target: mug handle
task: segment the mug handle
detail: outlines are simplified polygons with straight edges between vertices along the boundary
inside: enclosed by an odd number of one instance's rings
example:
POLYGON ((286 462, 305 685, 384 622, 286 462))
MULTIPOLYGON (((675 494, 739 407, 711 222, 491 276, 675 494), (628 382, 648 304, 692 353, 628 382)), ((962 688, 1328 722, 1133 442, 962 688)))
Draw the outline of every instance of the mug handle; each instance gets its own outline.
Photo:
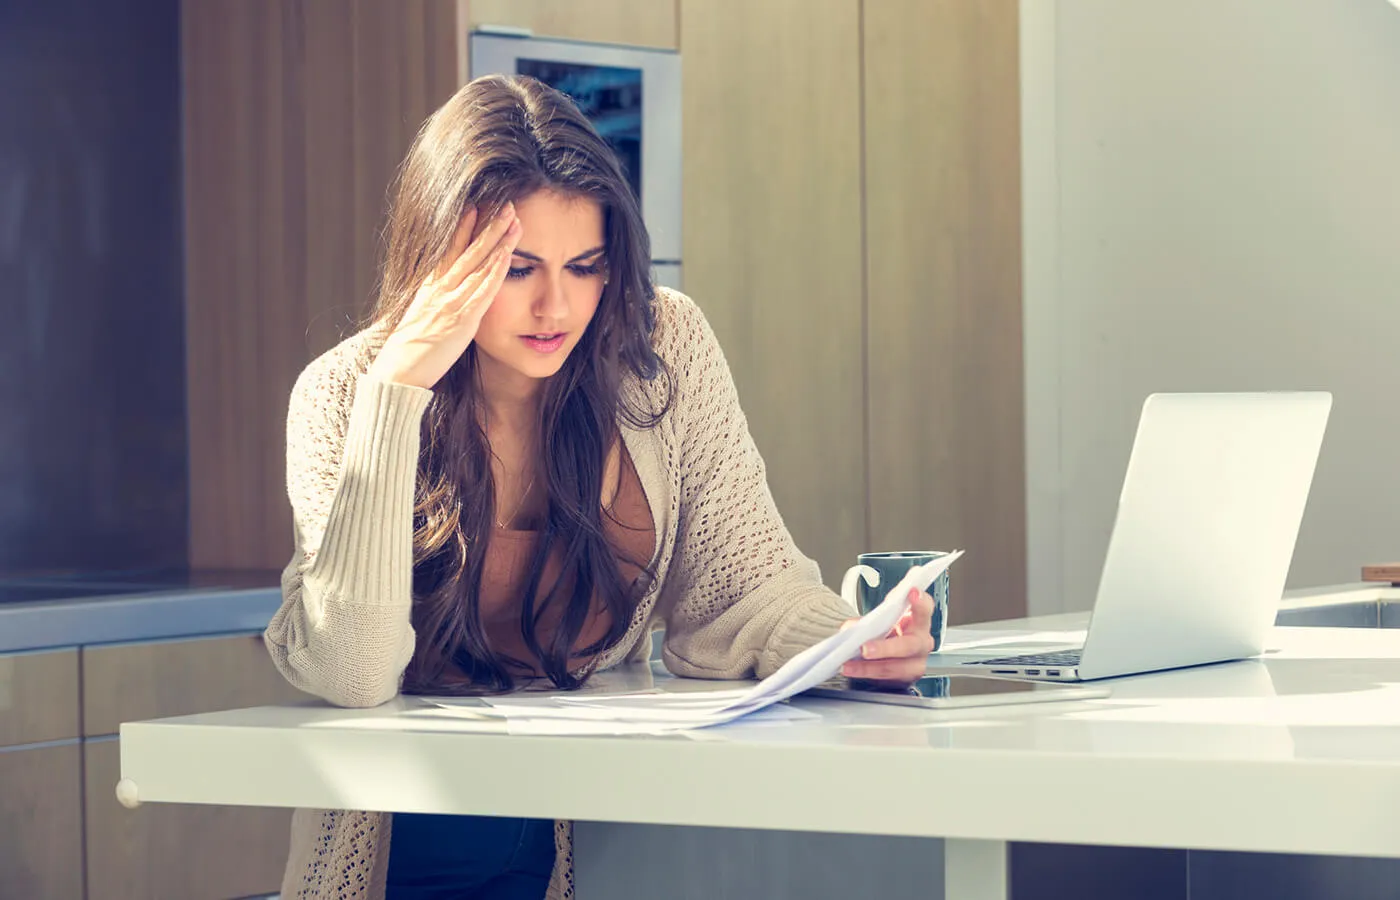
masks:
POLYGON ((878 587, 881 581, 879 572, 869 565, 862 565, 853 566, 847 570, 843 577, 841 592, 841 596, 850 607, 858 612, 860 611, 857 595, 858 589, 858 583, 862 578, 870 587, 878 587))

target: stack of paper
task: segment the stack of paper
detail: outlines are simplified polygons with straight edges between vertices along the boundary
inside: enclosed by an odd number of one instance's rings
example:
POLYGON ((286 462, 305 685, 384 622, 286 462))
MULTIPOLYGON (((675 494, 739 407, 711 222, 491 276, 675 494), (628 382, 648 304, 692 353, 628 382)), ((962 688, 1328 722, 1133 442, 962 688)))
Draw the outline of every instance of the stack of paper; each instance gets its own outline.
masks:
POLYGON ((761 711, 838 675, 844 663, 859 656, 862 644, 886 636, 908 609, 908 595, 911 587, 924 591, 963 554, 957 550, 914 569, 886 593, 881 603, 851 626, 800 653, 767 678, 752 687, 727 690, 666 693, 494 698, 468 704, 450 700, 436 700, 439 707, 466 715, 505 718, 510 733, 564 735, 662 733, 717 725, 761 711))

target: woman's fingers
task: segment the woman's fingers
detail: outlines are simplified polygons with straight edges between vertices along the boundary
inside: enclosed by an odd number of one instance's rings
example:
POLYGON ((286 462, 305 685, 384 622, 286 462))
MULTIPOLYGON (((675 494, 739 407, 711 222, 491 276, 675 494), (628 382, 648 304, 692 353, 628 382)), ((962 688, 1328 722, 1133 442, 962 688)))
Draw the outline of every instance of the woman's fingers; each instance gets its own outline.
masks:
POLYGON ((522 227, 517 220, 510 225, 485 265, 463 281, 456 291, 449 295, 449 299, 456 299, 462 303, 462 312, 469 315, 479 324, 480 318, 496 296, 510 268, 513 253, 522 233, 522 227))
MULTIPOLYGON (((522 233, 522 227, 513 213, 494 218, 457 258, 442 278, 429 277, 419 288, 404 315, 388 337, 371 367, 376 378, 431 389, 461 356, 475 338, 483 316, 494 301, 509 270, 513 253, 522 233), (482 247, 490 248, 484 253, 479 253, 482 247)), ((453 238, 453 247, 460 246, 462 234, 471 232, 465 216, 453 238)))
POLYGON ((876 681, 899 682, 905 684, 911 684, 925 674, 926 662, 923 656, 915 658, 875 659, 871 660, 852 660, 843 666, 841 674, 851 678, 876 681))
POLYGON ((468 247, 478 218, 478 210, 474 207, 469 207, 459 223, 453 237, 452 243, 431 278, 434 283, 443 280, 468 247))
POLYGON ((921 632, 912 630, 902 635, 870 641, 862 646, 861 658, 867 660, 905 658, 919 657, 922 663, 923 658, 933 651, 933 636, 926 630, 921 632))
POLYGON ((453 249, 449 251, 448 258, 452 261, 440 279, 436 279, 435 287, 445 292, 456 291, 469 275, 486 265, 492 263, 495 252, 502 246, 508 232, 517 219, 513 204, 508 203, 481 231, 474 240, 467 241, 463 238, 472 235, 477 213, 474 209, 462 220, 454 236, 453 249))
POLYGON ((932 597, 926 592, 921 592, 911 589, 909 601, 910 605, 910 612, 912 619, 909 628, 924 632, 929 632, 932 625, 934 603, 932 597))
POLYGON ((925 656, 934 650, 934 642, 931 633, 932 611, 932 599, 928 594, 911 590, 910 609, 901 619, 896 629, 884 638, 869 641, 862 646, 862 659, 881 659, 920 656, 925 656))
POLYGON ((860 658, 847 662, 841 672, 849 677, 880 681, 900 681, 911 684, 925 673, 927 657, 934 649, 934 641, 930 632, 932 616, 932 598, 926 593, 911 590, 910 609, 901 620, 900 626, 887 637, 869 641, 862 645, 860 658))

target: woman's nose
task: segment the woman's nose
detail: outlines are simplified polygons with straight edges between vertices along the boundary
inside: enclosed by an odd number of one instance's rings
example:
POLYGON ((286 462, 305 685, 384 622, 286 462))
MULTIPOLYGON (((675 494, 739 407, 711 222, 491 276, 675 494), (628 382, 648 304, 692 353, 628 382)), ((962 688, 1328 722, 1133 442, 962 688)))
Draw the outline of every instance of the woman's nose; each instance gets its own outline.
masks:
POLYGON ((538 318, 555 319, 563 318, 568 310, 568 303, 562 280, 558 277, 552 277, 544 280, 544 285, 540 294, 536 299, 534 312, 538 318))

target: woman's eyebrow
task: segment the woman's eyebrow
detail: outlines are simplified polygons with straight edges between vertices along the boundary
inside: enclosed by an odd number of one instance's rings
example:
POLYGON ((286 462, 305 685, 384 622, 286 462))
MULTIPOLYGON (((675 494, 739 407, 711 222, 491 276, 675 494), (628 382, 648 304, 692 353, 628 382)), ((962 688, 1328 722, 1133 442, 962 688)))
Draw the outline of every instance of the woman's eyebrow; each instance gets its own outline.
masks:
POLYGON ((569 263, 578 263, 598 255, 604 252, 605 247, 600 245, 576 256, 569 261, 569 263))
MULTIPOLYGON (((598 246, 576 256, 569 260, 567 264, 572 264, 584 261, 600 254, 605 251, 605 246, 598 246)), ((516 248, 512 254, 537 263, 543 263, 544 260, 533 254, 516 248)))

